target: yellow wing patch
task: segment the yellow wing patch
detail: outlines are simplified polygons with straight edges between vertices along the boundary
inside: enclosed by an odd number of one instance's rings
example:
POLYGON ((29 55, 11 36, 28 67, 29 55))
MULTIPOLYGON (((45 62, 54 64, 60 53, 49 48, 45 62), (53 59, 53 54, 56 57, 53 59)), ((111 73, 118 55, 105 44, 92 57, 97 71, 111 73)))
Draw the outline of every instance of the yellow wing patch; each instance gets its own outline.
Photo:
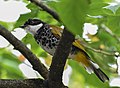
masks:
POLYGON ((85 51, 84 47, 82 46, 84 45, 82 45, 80 40, 76 39, 73 43, 73 45, 79 48, 84 51, 85 51))
POLYGON ((74 60, 75 60, 83 64, 84 66, 89 67, 90 66, 90 62, 85 55, 84 52, 78 52, 75 56, 74 60))
POLYGON ((83 42, 77 39, 73 43, 74 46, 78 47, 79 49, 82 49, 79 51, 77 52, 77 54, 75 55, 74 60, 75 60, 82 63, 85 66, 87 67, 90 66, 90 61, 89 60, 83 45, 81 44, 83 42), (82 50, 82 51, 81 51, 82 50))
POLYGON ((51 25, 50 28, 52 29, 51 32, 55 35, 59 35, 61 38, 62 34, 62 33, 64 29, 61 28, 56 26, 51 25))
MULTIPOLYGON (((82 63, 83 65, 88 66, 90 65, 89 59, 88 58, 85 54, 85 50, 82 44, 81 45, 82 42, 78 39, 76 39, 73 43, 73 45, 77 47, 82 50, 83 50, 83 52, 79 51, 78 52, 75 56, 74 59, 75 60, 82 63)), ((62 33, 64 29, 62 29, 62 28, 51 25, 50 27, 52 30, 51 31, 55 36, 60 38, 62 35, 62 33)))

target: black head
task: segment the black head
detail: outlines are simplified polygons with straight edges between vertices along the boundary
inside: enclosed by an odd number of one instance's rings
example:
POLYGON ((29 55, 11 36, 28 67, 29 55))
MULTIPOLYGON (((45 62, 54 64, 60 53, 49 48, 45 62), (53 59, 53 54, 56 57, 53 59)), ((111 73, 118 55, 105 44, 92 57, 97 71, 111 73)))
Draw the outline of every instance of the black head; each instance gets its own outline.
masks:
POLYGON ((46 23, 38 19, 27 19, 29 20, 25 22, 23 26, 19 26, 22 28, 25 28, 26 26, 31 25, 32 26, 37 25, 42 23, 44 25, 46 23))

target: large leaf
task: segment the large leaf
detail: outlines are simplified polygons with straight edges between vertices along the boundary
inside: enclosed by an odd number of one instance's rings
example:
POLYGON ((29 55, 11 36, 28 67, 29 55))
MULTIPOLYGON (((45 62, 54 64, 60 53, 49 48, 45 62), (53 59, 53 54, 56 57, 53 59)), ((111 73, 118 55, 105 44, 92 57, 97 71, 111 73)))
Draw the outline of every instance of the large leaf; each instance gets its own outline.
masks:
POLYGON ((62 0, 59 4, 58 2, 57 9, 58 13, 62 21, 67 28, 75 34, 80 34, 81 36, 83 31, 82 30, 86 14, 88 8, 88 4, 87 0, 74 0, 76 1, 72 0, 62 0))
POLYGON ((108 5, 109 4, 99 1, 100 2, 97 1, 92 3, 91 3, 88 9, 89 9, 88 12, 89 15, 93 16, 104 15, 105 13, 104 12, 104 8, 102 8, 108 5))

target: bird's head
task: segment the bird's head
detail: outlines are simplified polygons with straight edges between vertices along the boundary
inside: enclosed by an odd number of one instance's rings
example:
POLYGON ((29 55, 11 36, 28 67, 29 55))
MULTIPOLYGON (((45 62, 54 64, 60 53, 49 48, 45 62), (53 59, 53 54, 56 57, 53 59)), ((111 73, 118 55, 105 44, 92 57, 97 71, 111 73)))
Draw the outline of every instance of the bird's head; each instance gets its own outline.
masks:
POLYGON ((22 28, 28 31, 34 35, 37 31, 39 29, 46 24, 46 23, 38 19, 27 19, 29 20, 25 22, 24 25, 20 26, 22 28))

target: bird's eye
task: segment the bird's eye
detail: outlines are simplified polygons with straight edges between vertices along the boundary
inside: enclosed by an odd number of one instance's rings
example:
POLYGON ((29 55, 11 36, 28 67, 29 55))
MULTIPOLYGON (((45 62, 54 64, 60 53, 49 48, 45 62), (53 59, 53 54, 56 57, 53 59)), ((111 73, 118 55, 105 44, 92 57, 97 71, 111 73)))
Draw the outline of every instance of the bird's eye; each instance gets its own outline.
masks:
POLYGON ((29 25, 30 23, 32 26, 35 22, 34 21, 30 21, 29 25))
POLYGON ((33 25, 34 23, 35 22, 31 19, 28 19, 27 24, 33 25))

